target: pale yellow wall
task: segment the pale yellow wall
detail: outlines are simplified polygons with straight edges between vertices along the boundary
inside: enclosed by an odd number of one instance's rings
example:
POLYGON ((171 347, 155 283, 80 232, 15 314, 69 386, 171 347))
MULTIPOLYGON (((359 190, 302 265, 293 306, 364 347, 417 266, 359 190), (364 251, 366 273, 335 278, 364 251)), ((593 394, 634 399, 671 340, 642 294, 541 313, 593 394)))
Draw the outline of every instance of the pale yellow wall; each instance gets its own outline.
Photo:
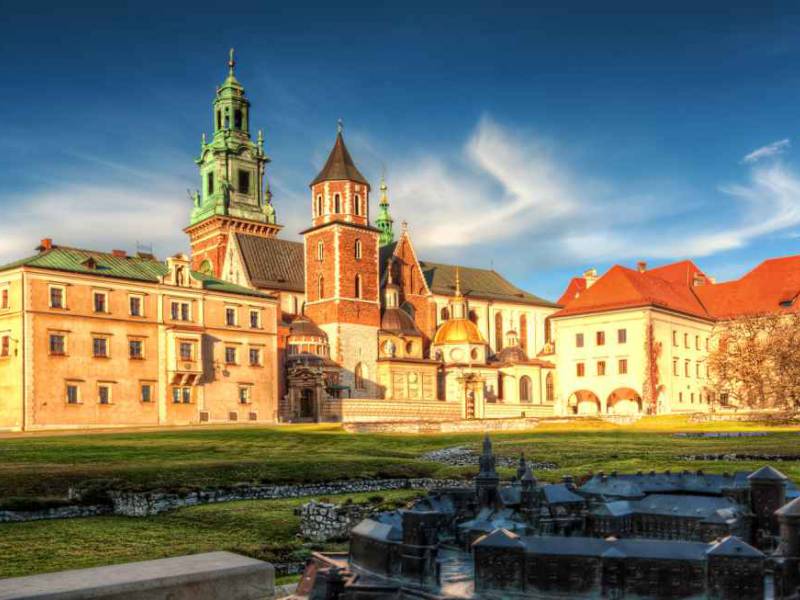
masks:
MULTIPOLYGON (((468 310, 474 310, 478 316, 477 327, 489 345, 492 353, 496 352, 495 341, 495 313, 500 312, 503 317, 504 329, 503 344, 505 344, 505 333, 512 328, 520 335, 519 323, 522 314, 526 314, 527 324, 527 346, 529 359, 535 357, 542 348, 545 340, 545 319, 558 309, 505 302, 468 299, 468 310)), ((437 326, 443 322, 441 318, 441 309, 447 307, 451 299, 446 296, 434 295, 434 302, 436 306, 437 326)))
POLYGON ((384 398, 394 400, 422 400, 431 401, 437 399, 437 377, 438 365, 429 363, 421 363, 381 360, 377 362, 378 382, 384 393, 384 398))
MULTIPOLYGON (((29 357, 26 382, 26 428, 161 425, 199 423, 201 411, 207 412, 210 422, 229 421, 229 412, 236 412, 240 421, 248 421, 252 412, 261 423, 275 421, 277 406, 277 303, 273 300, 210 292, 206 290, 119 280, 108 278, 27 269, 25 274, 29 300, 26 321, 30 323, 26 346, 29 357), (177 344, 182 337, 198 340, 198 363, 188 370, 197 369, 202 376, 193 392, 191 404, 173 404, 171 385, 186 366, 177 360, 177 344), (66 309, 60 310, 49 308, 49 285, 63 285, 66 290, 66 309), (190 322, 172 321, 169 306, 174 299, 191 304, 190 322), (66 337, 66 356, 52 356, 49 351, 50 332, 62 332, 66 337), (95 336, 108 336, 110 350, 108 359, 93 357, 92 341, 95 336), (94 314, 92 293, 96 290, 108 293, 109 312, 94 314), (141 294, 144 298, 144 317, 134 317, 129 314, 129 294, 141 294), (144 359, 129 357, 128 342, 132 337, 144 342, 144 359), (67 381, 77 383, 82 401, 76 405, 66 403, 67 381), (237 365, 224 365, 224 346, 236 344, 239 349, 237 365), (99 383, 111 385, 111 405, 102 405, 97 400, 99 383), (235 307, 239 312, 238 325, 231 327, 225 324, 225 307, 235 307), (140 385, 144 382, 153 384, 153 399, 148 403, 140 401, 140 385), (250 404, 239 404, 239 385, 251 385, 250 404), (261 348, 261 366, 249 366, 250 347, 261 348), (260 328, 250 329, 249 312, 250 308, 261 311, 260 328)), ((20 374, 16 379, 22 387, 20 374)))
MULTIPOLYGON (((589 390, 599 398, 601 411, 606 414, 609 396, 619 388, 632 388, 641 398, 644 394, 648 360, 645 349, 649 323, 652 322, 654 341, 661 344, 661 354, 658 359, 659 377, 663 390, 659 397, 658 413, 708 410, 708 402, 700 402, 700 396, 707 381, 705 369, 706 348, 705 340, 711 333, 711 323, 702 320, 650 308, 643 308, 557 318, 553 320, 553 335, 556 342, 557 403, 559 414, 570 414, 569 397, 579 390, 589 390), (617 342, 619 328, 627 331, 627 340, 623 345, 617 342), (597 346, 596 331, 605 331, 605 345, 597 346), (606 361, 606 375, 597 375, 598 361, 606 361), (627 374, 618 373, 620 359, 627 359, 627 374), (673 375, 672 358, 679 358, 679 375, 673 375), (579 332, 584 334, 584 348, 577 347, 576 336, 579 332), (585 376, 577 376, 577 363, 585 364, 585 376), (684 376, 684 362, 690 359, 690 376, 684 376), (672 330, 677 332, 679 345, 675 347, 672 342, 672 330), (684 334, 688 335, 690 348, 684 348, 684 334), (695 348, 695 336, 700 338, 700 350, 695 348), (691 393, 695 393, 695 403, 691 402, 691 393), (696 375, 699 362, 701 377, 696 375), (682 391, 683 401, 679 399, 682 391)), ((633 409, 630 403, 626 405, 620 404, 613 412, 625 413, 633 409)), ((579 414, 592 413, 589 402, 579 405, 579 414)))
POLYGON ((0 309, 0 336, 10 336, 9 357, 0 357, 0 431, 8 429, 15 430, 21 427, 23 415, 23 349, 23 295, 22 274, 20 270, 0 274, 0 290, 7 289, 9 293, 9 309, 0 309))

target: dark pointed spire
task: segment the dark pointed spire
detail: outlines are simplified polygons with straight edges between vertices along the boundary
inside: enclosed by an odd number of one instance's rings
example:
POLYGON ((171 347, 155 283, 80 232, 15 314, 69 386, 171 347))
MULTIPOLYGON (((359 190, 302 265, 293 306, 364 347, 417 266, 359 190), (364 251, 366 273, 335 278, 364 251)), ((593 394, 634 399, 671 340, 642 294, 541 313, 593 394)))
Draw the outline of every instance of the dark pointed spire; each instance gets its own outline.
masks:
POLYGON ((520 452, 519 462, 516 474, 518 481, 522 479, 525 473, 526 469, 526 463, 525 459, 524 452, 520 452))
POLYGON ((369 186, 368 182, 356 167, 345 145, 342 134, 341 127, 341 123, 338 124, 338 130, 335 143, 324 166, 315 179, 311 182, 311 186, 324 181, 339 180, 347 180, 357 182, 369 186))

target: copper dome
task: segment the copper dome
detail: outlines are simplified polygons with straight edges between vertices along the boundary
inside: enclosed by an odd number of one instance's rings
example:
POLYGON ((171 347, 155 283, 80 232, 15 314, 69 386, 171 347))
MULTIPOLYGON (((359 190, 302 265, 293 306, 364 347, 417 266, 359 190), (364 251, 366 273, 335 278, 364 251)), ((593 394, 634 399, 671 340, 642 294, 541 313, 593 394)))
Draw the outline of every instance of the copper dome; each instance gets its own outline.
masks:
POLYGON ((403 310, 399 308, 387 308, 384 312, 381 321, 381 329, 390 332, 405 335, 421 336, 422 335, 411 316, 403 310))

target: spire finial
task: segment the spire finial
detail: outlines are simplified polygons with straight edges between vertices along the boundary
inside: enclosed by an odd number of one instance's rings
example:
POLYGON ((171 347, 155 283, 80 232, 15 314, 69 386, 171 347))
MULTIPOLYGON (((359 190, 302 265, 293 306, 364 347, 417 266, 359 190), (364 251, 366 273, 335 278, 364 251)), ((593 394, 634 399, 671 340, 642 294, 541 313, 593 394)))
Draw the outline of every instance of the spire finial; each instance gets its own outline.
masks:
POLYGON ((343 130, 343 119, 341 118, 340 117, 337 121, 337 134, 342 134, 343 130))
POLYGON ((234 48, 230 48, 229 53, 228 68, 229 66, 229 74, 233 75, 234 72, 235 62, 234 48))
MULTIPOLYGON (((456 270, 455 279, 456 277, 455 286, 455 295, 459 298, 462 294, 461 295, 460 276, 460 267, 456 265, 456 270)), ((486 433, 488 439, 488 432, 487 434, 486 433)))

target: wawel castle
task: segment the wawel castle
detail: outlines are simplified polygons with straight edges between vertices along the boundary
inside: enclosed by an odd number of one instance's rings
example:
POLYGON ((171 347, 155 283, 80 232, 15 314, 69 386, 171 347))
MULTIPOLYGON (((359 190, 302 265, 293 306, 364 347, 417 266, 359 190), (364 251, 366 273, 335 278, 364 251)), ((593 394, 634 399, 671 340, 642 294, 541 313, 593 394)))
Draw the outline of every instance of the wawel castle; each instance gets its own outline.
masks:
POLYGON ((719 321, 748 313, 793 310, 800 287, 800 256, 768 260, 737 281, 717 283, 689 260, 656 268, 615 266, 602 276, 591 270, 573 280, 556 304, 520 289, 492 270, 436 263, 417 254, 409 230, 394 231, 386 183, 379 184, 377 217, 371 218, 373 188, 348 151, 340 127, 326 164, 310 183, 307 224, 300 242, 283 239, 269 189, 263 135, 251 133, 251 107, 230 60, 229 73, 213 99, 213 136, 204 139, 197 162, 201 182, 186 227, 192 253, 161 260, 150 254, 96 251, 63 246, 43 239, 36 254, 0 268, 0 430, 251 422, 439 420, 709 411, 712 394, 706 363, 713 328, 719 321))

